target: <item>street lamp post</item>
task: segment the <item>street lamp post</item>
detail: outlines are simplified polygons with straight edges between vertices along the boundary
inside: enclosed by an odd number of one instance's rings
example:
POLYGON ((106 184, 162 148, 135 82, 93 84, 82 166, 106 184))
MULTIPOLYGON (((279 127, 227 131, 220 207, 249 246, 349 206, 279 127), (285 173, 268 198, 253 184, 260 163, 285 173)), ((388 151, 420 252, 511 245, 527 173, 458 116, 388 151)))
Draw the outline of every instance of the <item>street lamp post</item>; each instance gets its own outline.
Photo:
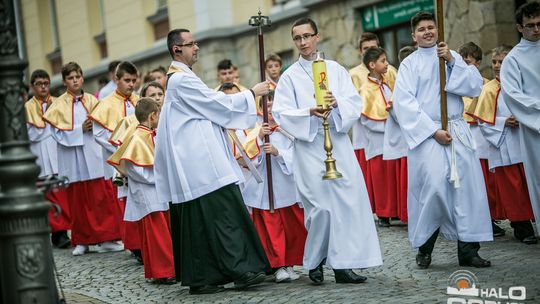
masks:
POLYGON ((0 264, 0 303, 6 304, 17 303, 55 303, 57 296, 52 264, 52 251, 49 236, 50 230, 47 215, 50 205, 45 201, 42 193, 37 190, 36 185, 39 169, 35 162, 35 156, 30 152, 24 115, 23 69, 27 66, 27 62, 19 58, 14 9, 15 0, 0 0, 0 264))

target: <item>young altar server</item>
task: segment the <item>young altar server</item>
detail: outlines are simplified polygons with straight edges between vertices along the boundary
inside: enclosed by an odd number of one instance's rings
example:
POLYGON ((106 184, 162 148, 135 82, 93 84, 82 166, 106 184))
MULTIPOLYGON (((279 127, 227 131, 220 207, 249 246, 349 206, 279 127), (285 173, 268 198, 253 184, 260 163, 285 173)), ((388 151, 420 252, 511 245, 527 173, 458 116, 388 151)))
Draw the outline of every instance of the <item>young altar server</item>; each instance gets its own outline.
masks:
POLYGON ((94 95, 82 92, 82 85, 84 81, 82 69, 76 62, 70 62, 62 67, 62 74, 63 82, 67 89, 66 93, 57 98, 42 117, 53 127, 53 136, 58 143, 58 149, 59 169, 59 174, 68 177, 70 184, 67 190, 69 201, 73 202, 70 207, 72 234, 71 242, 76 246, 73 251, 73 255, 82 255, 89 250, 89 245, 100 244, 100 251, 122 251, 124 246, 113 241, 119 240, 121 236, 118 224, 122 220, 113 188, 110 182, 105 181, 102 163, 103 163, 101 148, 94 139, 92 132, 92 120, 88 117, 98 102, 94 95))
POLYGON ((159 284, 175 284, 174 262, 172 252, 172 243, 170 235, 169 207, 167 203, 158 203, 153 169, 155 148, 154 139, 155 129, 158 125, 160 106, 156 101, 150 98, 141 98, 138 103, 135 110, 135 114, 139 123, 134 132, 126 137, 125 141, 117 151, 107 161, 120 172, 128 177, 128 195, 124 217, 124 221, 139 222, 142 242, 142 253, 144 264, 145 277, 154 279, 153 282, 159 284))
MULTIPOLYGON (((268 259, 272 268, 277 270, 275 274, 275 281, 279 283, 298 279, 299 275, 294 272, 292 265, 302 265, 302 259, 304 252, 304 246, 307 234, 304 224, 304 211, 298 204, 299 198, 297 194, 293 171, 293 137, 278 126, 273 118, 269 113, 269 123, 264 123, 260 115, 257 127, 248 132, 244 141, 244 149, 263 178, 263 182, 259 184, 251 174, 246 181, 242 192, 245 204, 251 208, 253 221, 268 259), (268 188, 265 156, 271 154, 272 177, 275 213, 269 211, 269 205, 268 188), (264 143, 265 134, 270 136, 270 143, 264 143)), ((271 113, 272 107, 272 99, 268 98, 268 112, 271 113)))
POLYGON ((327 75, 329 90, 326 96, 330 111, 325 113, 315 105, 312 61, 320 36, 315 22, 307 17, 295 21, 292 27, 292 39, 300 54, 300 58, 283 73, 276 89, 272 113, 278 125, 295 138, 293 152, 293 172, 304 209, 306 226, 308 233, 304 252, 303 267, 309 270, 309 277, 316 284, 322 283, 324 279, 322 266, 326 264, 333 269, 337 283, 363 283, 367 278, 353 272, 352 269, 372 267, 383 264, 377 235, 367 192, 360 167, 355 165, 356 160, 348 133, 353 123, 359 119, 362 101, 346 70, 335 61, 326 60, 327 75), (343 174, 342 178, 331 180, 322 180, 325 170, 324 134, 321 117, 328 115, 333 146, 333 156, 336 161, 337 170, 343 174))
MULTIPOLYGON (((39 69, 32 72, 30 79, 30 86, 34 96, 25 103, 25 108, 28 136, 30 143, 30 149, 37 158, 36 161, 40 169, 39 177, 44 177, 58 174, 57 143, 51 135, 51 126, 47 122, 43 120, 43 115, 48 107, 53 103, 54 98, 50 96, 50 76, 46 71, 39 69)), ((46 199, 59 206, 61 210, 59 214, 56 214, 55 208, 51 208, 48 216, 51 227, 51 241, 54 246, 60 248, 66 248, 70 246, 70 240, 67 234, 67 230, 71 230, 68 199, 67 201, 67 191, 60 189, 54 189, 45 193, 46 199)))
MULTIPOLYGON (((379 47, 367 49, 364 53, 363 62, 369 71, 367 78, 360 90, 363 103, 362 115, 360 120, 366 131, 366 143, 365 153, 368 169, 370 173, 373 192, 372 201, 372 207, 379 218, 379 226, 390 227, 389 219, 399 217, 400 213, 406 215, 406 199, 399 205, 399 174, 401 165, 398 160, 383 160, 384 139, 387 135, 385 131, 388 114, 387 110, 390 104, 394 83, 394 79, 387 80, 383 75, 388 71, 388 63, 385 51, 379 47), (405 212, 398 212, 404 208, 405 212)), ((397 126, 397 132, 391 135, 400 136, 399 126, 397 126)), ((396 130, 389 130, 389 132, 395 132, 396 130)))
POLYGON ((505 56, 510 52, 512 46, 502 45, 492 50, 492 69, 496 77, 484 86, 473 116, 478 119, 481 130, 489 143, 488 156, 489 169, 494 172, 497 194, 497 202, 503 209, 506 216, 514 229, 514 235, 517 239, 526 244, 536 244, 537 241, 531 221, 534 217, 529 196, 525 174, 522 161, 519 133, 520 124, 509 110, 500 92, 500 68, 505 56))
MULTIPOLYGON (((492 221, 493 237, 499 237, 505 235, 505 230, 495 223, 496 220, 502 220, 506 219, 502 207, 497 201, 497 194, 494 173, 489 170, 488 157, 489 143, 484 136, 481 131, 477 121, 474 117, 475 109, 478 103, 478 97, 473 98, 469 97, 463 97, 464 107, 464 120, 468 123, 476 145, 476 153, 480 160, 484 177, 492 221)), ((482 60, 483 54, 482 50, 479 46, 472 42, 468 42, 459 47, 458 52, 467 64, 479 68, 482 60)), ((484 86, 489 80, 483 77, 484 86)))
MULTIPOLYGON (((375 211, 371 178, 371 173, 368 168, 365 154, 365 150, 367 143, 367 131, 359 119, 352 125, 352 143, 355 150, 355 154, 362 171, 370 200, 373 211, 375 211)), ((370 48, 377 48, 381 46, 377 35, 370 32, 363 32, 358 42, 358 49, 360 57, 363 58, 366 51, 370 48)), ((348 71, 356 89, 360 93, 363 84, 368 81, 368 75, 369 71, 364 62, 348 71)), ((387 82, 394 82, 398 71, 391 65, 389 65, 387 72, 384 76, 387 82)), ((389 225, 389 218, 379 218, 379 223, 385 226, 389 225)))
POLYGON ((446 43, 442 42, 437 44, 438 34, 433 13, 420 12, 411 19, 412 37, 419 48, 402 62, 399 69, 393 96, 393 106, 399 123, 409 147, 408 158, 408 218, 408 234, 412 247, 419 249, 416 259, 417 265, 422 268, 429 267, 435 242, 439 233, 446 238, 458 241, 458 258, 460 266, 488 267, 492 264, 478 255, 479 242, 493 240, 488 203, 480 163, 474 151, 474 142, 467 123, 463 119, 463 96, 479 96, 482 85, 482 77, 475 67, 466 65, 462 58, 456 52, 450 51, 446 43), (442 130, 441 123, 439 80, 439 57, 446 61, 446 83, 448 118, 448 131, 442 130))
POLYGON ((521 40, 507 55, 502 65, 501 72, 501 90, 504 100, 510 111, 519 123, 519 130, 521 141, 521 151, 532 207, 536 220, 537 231, 540 231, 540 152, 540 119, 540 89, 540 73, 540 62, 539 58, 540 42, 540 2, 534 1, 522 5, 516 12, 517 29, 523 36, 521 40))

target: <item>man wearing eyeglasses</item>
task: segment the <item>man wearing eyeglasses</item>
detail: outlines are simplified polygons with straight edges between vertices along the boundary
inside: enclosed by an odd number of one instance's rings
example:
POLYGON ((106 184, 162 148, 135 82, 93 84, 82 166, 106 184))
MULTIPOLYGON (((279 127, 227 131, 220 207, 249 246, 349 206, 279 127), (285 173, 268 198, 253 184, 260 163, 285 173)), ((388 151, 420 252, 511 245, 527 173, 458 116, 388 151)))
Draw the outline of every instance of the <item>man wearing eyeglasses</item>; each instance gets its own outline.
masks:
POLYGON ((326 113, 316 106, 312 65, 313 56, 316 51, 320 36, 315 22, 307 17, 296 21, 292 27, 292 39, 300 54, 299 60, 289 67, 280 78, 276 89, 272 113, 280 127, 295 137, 293 153, 294 166, 293 171, 301 199, 304 205, 305 223, 308 233, 304 252, 303 267, 309 270, 309 277, 316 285, 324 282, 323 267, 324 263, 332 268, 335 274, 336 283, 363 283, 367 278, 353 272, 352 269, 374 267, 382 264, 380 248, 365 183, 359 166, 353 165, 356 161, 354 150, 347 134, 353 123, 359 119, 362 106, 362 100, 354 86, 347 70, 334 61, 326 60, 327 75, 329 90, 325 98, 329 105, 330 111, 326 113), (337 170, 343 174, 343 178, 332 180, 321 180, 325 170, 324 138, 321 117, 328 117, 333 147, 333 155, 336 160, 337 170))
MULTIPOLYGON (((25 103, 26 121, 31 150, 37 158, 36 161, 40 169, 39 177, 43 177, 58 174, 57 143, 52 136, 51 131, 51 127, 47 122, 43 120, 43 115, 48 107, 53 103, 53 99, 50 95, 50 76, 46 71, 39 69, 32 72, 30 79, 30 86, 34 96, 25 103)), ((51 239, 53 246, 60 248, 68 248, 70 245, 70 240, 66 231, 71 229, 71 220, 69 214, 69 206, 65 190, 56 189, 58 190, 46 193, 46 199, 60 206, 61 212, 57 217, 52 209, 49 213, 49 220, 52 232, 51 239)))
POLYGON ((508 54, 503 61, 501 69, 501 83, 502 95, 510 111, 520 123, 519 127, 521 138, 521 145, 522 157, 531 201, 538 231, 540 231, 540 152, 540 96, 540 59, 540 2, 534 1, 520 6, 516 12, 517 29, 522 35, 522 40, 508 54))
POLYGON ((156 137, 155 164, 156 185, 159 201, 169 203, 173 246, 177 279, 185 286, 189 286, 191 294, 215 293, 224 290, 220 285, 233 281, 238 290, 262 282, 269 265, 264 251, 244 204, 237 184, 243 180, 243 175, 228 145, 225 129, 248 129, 255 125, 257 118, 254 98, 269 93, 269 82, 263 82, 246 91, 228 95, 209 89, 191 69, 198 59, 199 48, 188 29, 176 29, 168 33, 167 44, 172 61, 168 74, 168 84, 156 137))

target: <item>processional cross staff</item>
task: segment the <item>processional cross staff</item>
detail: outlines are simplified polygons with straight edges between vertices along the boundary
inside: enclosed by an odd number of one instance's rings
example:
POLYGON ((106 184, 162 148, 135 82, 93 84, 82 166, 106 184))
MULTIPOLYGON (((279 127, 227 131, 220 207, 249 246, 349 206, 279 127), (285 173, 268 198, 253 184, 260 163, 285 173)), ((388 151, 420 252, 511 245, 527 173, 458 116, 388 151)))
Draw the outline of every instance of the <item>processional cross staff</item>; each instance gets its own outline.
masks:
MULTIPOLYGON (((259 8, 258 16, 252 16, 249 20, 249 25, 257 28, 259 56, 260 80, 265 82, 266 78, 264 56, 264 46, 263 27, 269 27, 271 24, 271 19, 267 16, 263 16, 259 8)), ((268 195, 270 212, 274 214, 274 201, 273 186, 272 177, 271 160, 271 156, 268 152, 265 156, 267 180, 268 195)), ((263 123, 268 123, 269 119, 268 108, 268 100, 266 95, 261 97, 262 104, 263 118, 263 123)), ((264 137, 264 142, 269 144, 270 140, 268 133, 264 137)))
MULTIPOLYGON (((444 58, 440 57, 439 60, 439 68, 440 90, 440 99, 441 117, 441 121, 442 129, 446 131, 448 128, 448 121, 447 98, 445 89, 446 83, 446 64, 444 58)), ((436 0, 437 27, 438 34, 439 40, 444 41, 444 21, 443 0, 436 0)))

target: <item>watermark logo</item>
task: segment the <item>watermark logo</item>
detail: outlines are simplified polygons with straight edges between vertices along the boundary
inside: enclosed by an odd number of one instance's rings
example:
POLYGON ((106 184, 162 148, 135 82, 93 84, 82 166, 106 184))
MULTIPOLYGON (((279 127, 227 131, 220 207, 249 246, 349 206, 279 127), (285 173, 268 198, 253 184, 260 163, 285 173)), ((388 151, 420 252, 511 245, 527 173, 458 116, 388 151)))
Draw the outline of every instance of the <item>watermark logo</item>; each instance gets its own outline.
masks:
POLYGON ((526 288, 523 286, 514 286, 507 288, 481 288, 478 280, 474 273, 466 270, 458 270, 451 274, 448 281, 447 294, 451 296, 447 300, 447 304, 521 304, 526 298, 526 288))

